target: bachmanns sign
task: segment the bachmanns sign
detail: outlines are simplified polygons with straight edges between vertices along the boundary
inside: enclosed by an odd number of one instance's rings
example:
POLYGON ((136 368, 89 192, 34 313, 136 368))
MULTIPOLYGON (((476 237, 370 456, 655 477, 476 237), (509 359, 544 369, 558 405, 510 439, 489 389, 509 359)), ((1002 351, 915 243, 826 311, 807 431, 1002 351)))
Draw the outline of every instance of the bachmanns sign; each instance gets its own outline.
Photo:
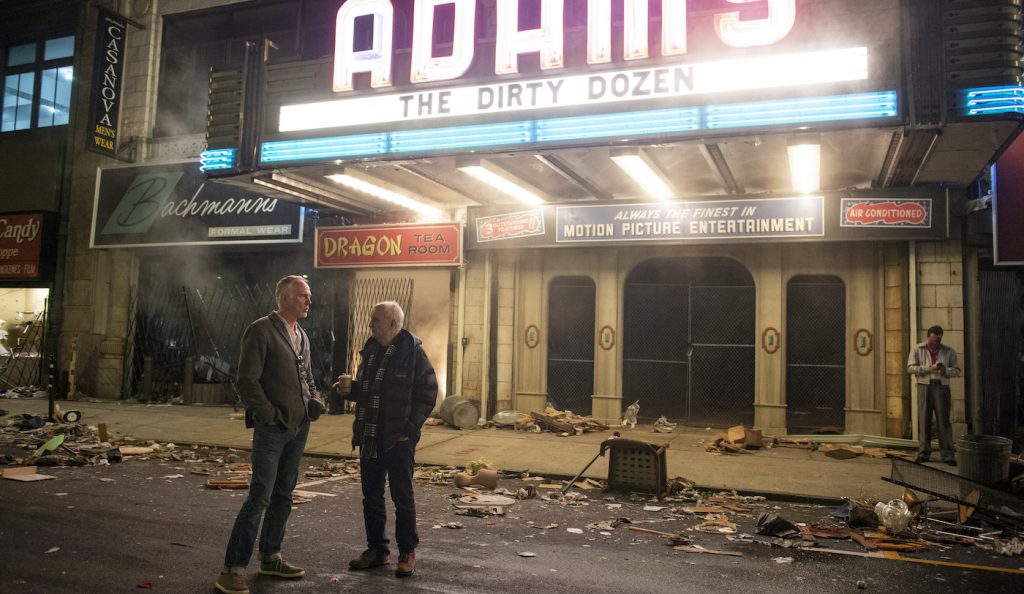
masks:
POLYGON ((411 121, 523 111, 604 106, 604 111, 659 105, 688 96, 866 80, 868 76, 868 49, 860 41, 829 48, 828 39, 816 41, 812 50, 805 45, 758 51, 784 42, 798 23, 798 0, 500 0, 486 8, 473 0, 355 0, 347 0, 337 13, 333 82, 335 100, 281 106, 278 132, 384 124, 395 126, 411 121), (404 18, 396 18, 396 5, 406 8, 404 18))

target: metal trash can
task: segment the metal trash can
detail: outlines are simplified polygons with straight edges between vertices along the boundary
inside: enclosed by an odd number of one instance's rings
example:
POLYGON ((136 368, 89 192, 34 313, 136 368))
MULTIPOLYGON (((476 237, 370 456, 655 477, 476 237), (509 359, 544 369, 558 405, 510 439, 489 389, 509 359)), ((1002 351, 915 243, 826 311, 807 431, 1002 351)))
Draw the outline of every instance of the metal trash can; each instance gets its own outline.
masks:
POLYGON ((446 424, 457 427, 460 429, 469 429, 477 426, 479 419, 479 413, 477 408, 473 402, 461 396, 455 395, 450 395, 443 400, 439 412, 440 416, 446 424))
POLYGON ((987 485, 994 485, 1007 480, 1009 472, 1009 456, 1013 441, 1002 437, 985 435, 966 435, 957 440, 955 445, 957 454, 959 476, 987 485))

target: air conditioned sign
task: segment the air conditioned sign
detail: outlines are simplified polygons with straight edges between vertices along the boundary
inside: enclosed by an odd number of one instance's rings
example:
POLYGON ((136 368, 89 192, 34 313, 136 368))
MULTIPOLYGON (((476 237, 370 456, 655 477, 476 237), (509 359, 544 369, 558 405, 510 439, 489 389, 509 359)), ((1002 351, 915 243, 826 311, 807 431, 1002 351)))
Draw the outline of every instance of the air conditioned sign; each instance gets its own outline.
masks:
POLYGON ((845 227, 871 226, 880 227, 918 227, 927 228, 931 226, 931 199, 911 200, 885 199, 843 199, 841 205, 841 225, 845 227))

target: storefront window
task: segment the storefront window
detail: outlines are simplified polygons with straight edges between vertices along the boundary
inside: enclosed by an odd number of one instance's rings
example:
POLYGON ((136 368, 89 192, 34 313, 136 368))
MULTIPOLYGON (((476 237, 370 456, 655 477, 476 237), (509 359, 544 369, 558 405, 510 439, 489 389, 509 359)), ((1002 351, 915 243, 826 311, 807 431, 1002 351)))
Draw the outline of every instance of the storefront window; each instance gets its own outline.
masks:
POLYGON ((2 122, 0 122, 0 133, 31 129, 35 114, 35 126, 39 128, 66 125, 69 121, 71 89, 74 73, 71 63, 74 53, 74 36, 65 36, 27 44, 20 44, 6 48, 6 58, 4 62, 4 90, 2 122))
POLYGON ((5 76, 2 128, 0 128, 4 132, 26 129, 30 128, 35 76, 33 72, 18 74, 5 76))

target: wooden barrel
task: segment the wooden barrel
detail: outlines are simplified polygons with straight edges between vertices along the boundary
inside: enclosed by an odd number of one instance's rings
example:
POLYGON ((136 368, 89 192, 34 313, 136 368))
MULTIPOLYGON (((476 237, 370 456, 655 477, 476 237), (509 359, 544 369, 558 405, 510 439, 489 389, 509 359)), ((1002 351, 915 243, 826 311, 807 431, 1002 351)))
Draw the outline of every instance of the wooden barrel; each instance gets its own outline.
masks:
POLYGON ((442 419, 446 424, 457 427, 461 429, 467 429, 476 427, 479 419, 479 413, 475 404, 471 401, 461 396, 454 395, 450 395, 443 400, 439 411, 442 419))

